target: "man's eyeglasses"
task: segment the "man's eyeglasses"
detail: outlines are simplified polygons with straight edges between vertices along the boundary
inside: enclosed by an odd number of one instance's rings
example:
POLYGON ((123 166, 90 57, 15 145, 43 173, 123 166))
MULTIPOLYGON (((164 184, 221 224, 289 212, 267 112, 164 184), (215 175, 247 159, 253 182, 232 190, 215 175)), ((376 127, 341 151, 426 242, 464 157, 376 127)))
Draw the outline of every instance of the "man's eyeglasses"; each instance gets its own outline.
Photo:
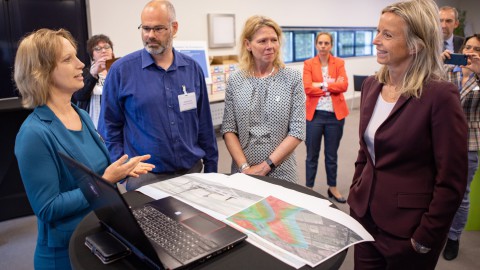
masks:
POLYGON ((100 46, 95 46, 93 49, 94 51, 99 52, 103 50, 110 50, 112 47, 111 46, 107 44, 107 45, 102 46, 104 47, 100 46))
POLYGON ((169 29, 168 28, 167 26, 162 25, 151 27, 140 25, 139 24, 138 29, 142 29, 142 32, 145 34, 149 34, 152 30, 154 33, 155 34, 159 34, 164 32, 169 29))
POLYGON ((463 48, 467 50, 472 50, 472 49, 476 52, 480 52, 480 47, 468 45, 467 45, 463 48))

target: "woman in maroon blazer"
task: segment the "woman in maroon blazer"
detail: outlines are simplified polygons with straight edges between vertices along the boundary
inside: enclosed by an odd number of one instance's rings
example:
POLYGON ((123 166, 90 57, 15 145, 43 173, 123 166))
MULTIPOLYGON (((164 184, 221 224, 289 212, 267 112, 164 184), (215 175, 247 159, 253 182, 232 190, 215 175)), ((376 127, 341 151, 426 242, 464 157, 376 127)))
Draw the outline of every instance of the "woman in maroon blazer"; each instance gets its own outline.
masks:
POLYGON ((362 88, 359 131, 360 147, 348 200, 351 216, 358 220, 374 237, 375 241, 356 245, 354 255, 355 269, 434 269, 456 210, 460 204, 466 186, 467 164, 467 125, 459 100, 459 93, 454 85, 442 79, 441 38, 437 5, 431 0, 415 0, 393 4, 383 9, 374 40, 377 51, 377 62, 383 66, 376 75, 367 79, 362 88))

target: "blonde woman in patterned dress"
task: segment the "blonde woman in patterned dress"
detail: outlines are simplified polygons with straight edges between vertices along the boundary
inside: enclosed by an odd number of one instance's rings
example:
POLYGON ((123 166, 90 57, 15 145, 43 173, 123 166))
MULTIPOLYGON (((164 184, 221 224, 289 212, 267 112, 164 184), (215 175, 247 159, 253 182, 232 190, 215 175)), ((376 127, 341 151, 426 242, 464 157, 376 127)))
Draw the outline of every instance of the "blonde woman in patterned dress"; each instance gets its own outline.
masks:
POLYGON ((303 89, 302 77, 300 71, 286 68, 280 57, 282 36, 282 32, 278 24, 269 18, 261 16, 252 16, 246 22, 241 36, 240 69, 231 75, 227 83, 224 118, 221 131, 224 137, 226 146, 232 157, 231 173, 240 172, 255 175, 268 176, 292 182, 297 182, 297 167, 294 150, 305 138, 305 97, 303 89))

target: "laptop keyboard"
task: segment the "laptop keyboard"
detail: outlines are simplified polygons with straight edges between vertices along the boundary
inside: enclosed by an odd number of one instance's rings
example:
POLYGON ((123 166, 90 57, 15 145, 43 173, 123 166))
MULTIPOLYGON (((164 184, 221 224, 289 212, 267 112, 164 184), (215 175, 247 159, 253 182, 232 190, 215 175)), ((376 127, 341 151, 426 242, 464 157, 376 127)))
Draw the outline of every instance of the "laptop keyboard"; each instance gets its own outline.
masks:
POLYGON ((215 243, 202 237, 194 232, 189 230, 182 225, 151 206, 147 205, 143 207, 133 210, 134 215, 139 223, 144 232, 148 237, 163 248, 172 256, 181 262, 184 263, 198 256, 209 252, 218 246, 215 243))

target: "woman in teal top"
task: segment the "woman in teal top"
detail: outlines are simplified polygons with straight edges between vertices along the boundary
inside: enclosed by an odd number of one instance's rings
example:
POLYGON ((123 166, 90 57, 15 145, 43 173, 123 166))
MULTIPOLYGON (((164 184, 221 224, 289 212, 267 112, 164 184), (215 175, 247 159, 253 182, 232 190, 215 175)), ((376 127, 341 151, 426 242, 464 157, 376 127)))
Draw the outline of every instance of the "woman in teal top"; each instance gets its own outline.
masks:
POLYGON ((82 69, 84 65, 76 56, 76 47, 74 39, 68 31, 61 29, 57 31, 41 29, 25 37, 20 44, 16 55, 14 75, 15 82, 22 97, 23 107, 34 109, 22 125, 17 135, 15 146, 15 152, 21 175, 30 203, 38 221, 38 236, 34 259, 35 269, 71 269, 68 251, 69 240, 77 225, 90 210, 89 205, 73 177, 57 153, 62 152, 82 163, 113 184, 128 176, 135 176, 146 173, 154 166, 144 162, 150 155, 139 156, 128 159, 126 155, 110 165, 109 154, 102 140, 96 131, 87 113, 79 109, 70 102, 73 93, 83 87, 82 69))

